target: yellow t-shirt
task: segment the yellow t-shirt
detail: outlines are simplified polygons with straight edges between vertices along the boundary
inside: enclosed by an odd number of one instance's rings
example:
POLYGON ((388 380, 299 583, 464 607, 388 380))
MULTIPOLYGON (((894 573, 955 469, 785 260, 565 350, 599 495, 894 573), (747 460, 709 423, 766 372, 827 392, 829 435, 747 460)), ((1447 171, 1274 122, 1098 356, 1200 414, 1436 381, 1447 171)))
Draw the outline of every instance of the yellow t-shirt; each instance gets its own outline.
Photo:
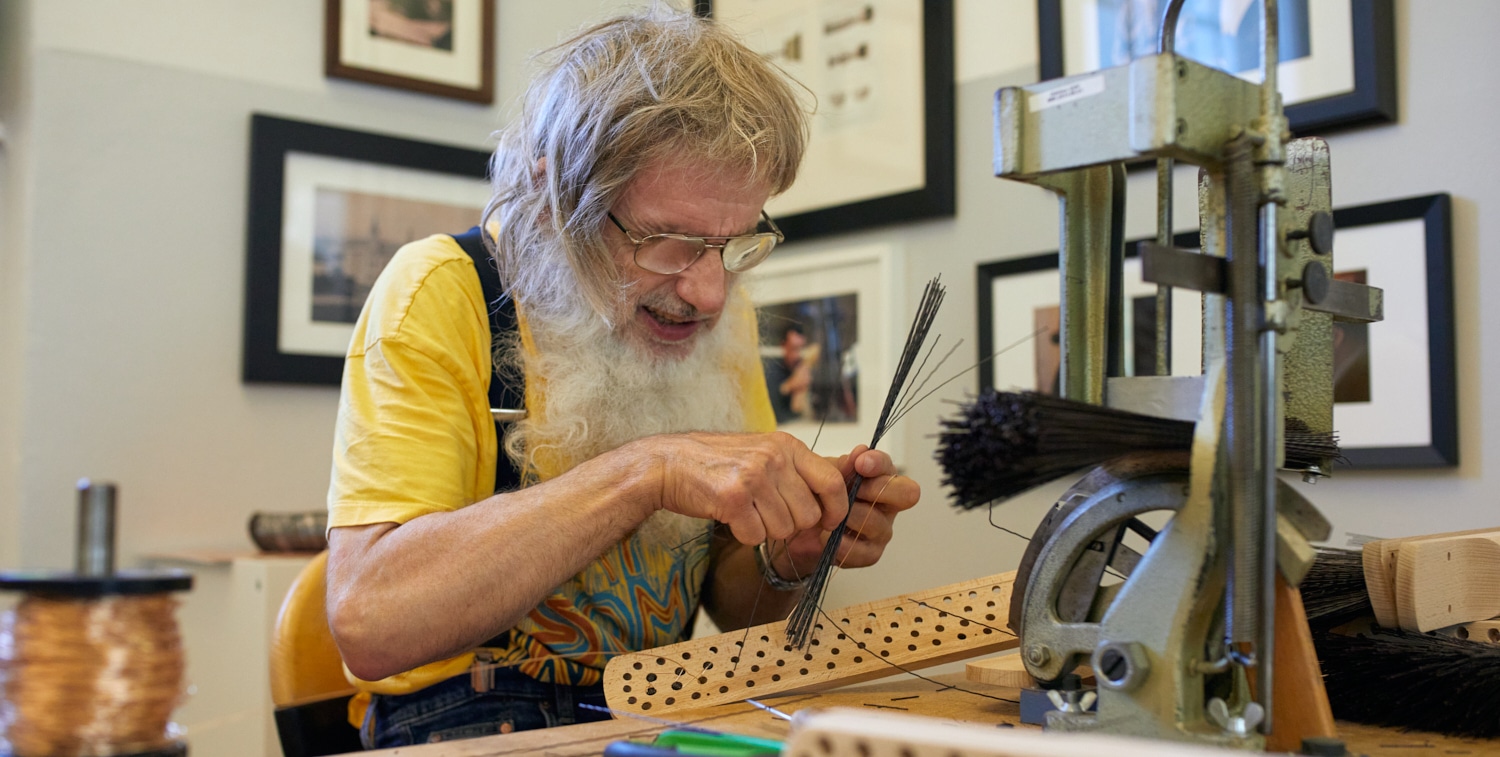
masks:
MULTIPOLYGON (((329 499, 329 528, 384 522, 404 523, 425 514, 452 511, 492 496, 497 441, 488 401, 492 351, 488 309, 471 259, 450 236, 438 235, 403 246, 380 275, 357 323, 345 363, 329 499)), ((488 650, 488 657, 544 681, 587 685, 597 682, 610 656, 675 642, 691 622, 706 571, 707 541, 668 550, 641 543, 633 533, 558 588, 517 625, 509 648, 488 650)), ((362 693, 405 694, 467 671, 475 657, 468 653, 374 682, 350 678, 362 693)), ((728 368, 744 375, 747 430, 764 431, 775 428, 755 346, 747 343, 742 361, 728 368)), ((369 698, 362 695, 351 703, 351 720, 357 723, 369 698)), ((528 405, 540 404, 533 382, 528 382, 528 405)), ((724 317, 755 318, 749 307, 724 317)))

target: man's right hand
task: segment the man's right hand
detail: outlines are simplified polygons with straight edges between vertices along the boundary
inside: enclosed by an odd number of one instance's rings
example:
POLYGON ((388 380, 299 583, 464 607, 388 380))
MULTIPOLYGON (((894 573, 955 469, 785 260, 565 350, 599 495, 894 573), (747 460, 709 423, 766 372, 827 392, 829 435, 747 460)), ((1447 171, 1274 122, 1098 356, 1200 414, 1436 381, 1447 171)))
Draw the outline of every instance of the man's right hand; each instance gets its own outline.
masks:
POLYGON ((775 432, 767 434, 727 434, 693 433, 652 437, 635 444, 650 444, 660 473, 660 508, 695 517, 712 519, 727 525, 737 541, 747 545, 786 539, 815 525, 830 531, 842 521, 848 509, 847 486, 838 468, 787 433, 775 432))

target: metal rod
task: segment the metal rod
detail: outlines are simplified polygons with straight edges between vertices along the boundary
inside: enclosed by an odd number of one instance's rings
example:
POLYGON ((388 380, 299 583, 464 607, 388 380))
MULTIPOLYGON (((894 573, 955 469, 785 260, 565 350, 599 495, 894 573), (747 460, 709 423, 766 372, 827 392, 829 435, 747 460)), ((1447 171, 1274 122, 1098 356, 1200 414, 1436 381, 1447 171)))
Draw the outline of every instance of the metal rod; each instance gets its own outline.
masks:
MULTIPOLYGON (((1261 445, 1262 502, 1261 585, 1261 606, 1259 652, 1265 662, 1260 667, 1258 699, 1265 712, 1260 726, 1262 733, 1271 734, 1273 727, 1274 648, 1276 618, 1275 609, 1277 488, 1276 474, 1281 462, 1281 441, 1282 417, 1277 331, 1280 326, 1266 318, 1261 336, 1261 375, 1257 393, 1262 415, 1258 437, 1261 445)), ((1279 38, 1279 11, 1277 0, 1263 0, 1262 31, 1264 75, 1261 90, 1261 114, 1270 155, 1280 160, 1283 154, 1280 145, 1283 120, 1278 90, 1279 38)), ((1276 173, 1261 200, 1259 251, 1265 306, 1268 312, 1280 299, 1279 282, 1279 216, 1277 204, 1281 187, 1280 173, 1276 173)), ((1280 165, 1266 167, 1272 171, 1282 170, 1280 165)))
MULTIPOLYGON (((1166 376, 1171 374, 1171 287, 1158 284, 1155 302, 1155 330, 1156 334, 1154 375, 1166 376)), ((1172 199, 1174 194, 1173 177, 1174 161, 1170 158, 1158 158, 1157 163, 1157 226, 1156 243, 1162 246, 1171 246, 1173 233, 1172 199)), ((1175 31, 1180 13, 1185 0, 1171 0, 1164 11, 1160 27, 1158 51, 1162 54, 1175 54, 1175 31)))
MULTIPOLYGON (((1279 112, 1278 102, 1279 24, 1277 0, 1263 0, 1262 31, 1263 55, 1263 81, 1261 90, 1262 104, 1262 115, 1268 119, 1279 112)), ((1278 139, 1281 135, 1269 135, 1278 139)))
POLYGON ((1264 481, 1261 471, 1260 439, 1256 432, 1260 420, 1261 342, 1263 307, 1258 249, 1258 208, 1253 146, 1247 138, 1230 143, 1227 171, 1227 254, 1229 270, 1225 337, 1228 366, 1226 396, 1226 441, 1228 453, 1228 501, 1232 546, 1226 626, 1232 653, 1240 653, 1239 645, 1248 645, 1254 658, 1242 657, 1243 665, 1258 661, 1260 626, 1264 481))
POLYGON ((82 479, 77 483, 78 497, 78 520, 75 559, 75 572, 83 576, 108 576, 115 571, 116 487, 113 483, 93 482, 88 479, 82 479))
MULTIPOLYGON (((1171 326, 1172 312, 1171 287, 1158 284, 1155 301, 1155 359, 1154 376, 1171 376, 1171 326)), ((1170 158, 1159 158, 1157 162, 1157 226, 1156 243, 1164 247, 1172 246, 1173 228, 1173 173, 1174 161, 1170 158)))
MULTIPOLYGON (((1277 491, 1277 472, 1281 464, 1281 417, 1279 361, 1276 330, 1268 324, 1261 334, 1261 375, 1257 391, 1262 414, 1259 431, 1260 442, 1263 508, 1261 513, 1262 535, 1260 566, 1261 571, 1260 654, 1265 662, 1260 668, 1258 699, 1265 711, 1262 727, 1264 733, 1270 733, 1276 616, 1275 609, 1277 491)), ((1279 300, 1277 281, 1278 235, 1278 207, 1274 202, 1261 205, 1260 255, 1264 279, 1264 295, 1268 305, 1279 300)))
POLYGON ((1163 12, 1159 38, 1158 52, 1164 54, 1175 54, 1175 31, 1182 8, 1186 0, 1171 0, 1163 12))

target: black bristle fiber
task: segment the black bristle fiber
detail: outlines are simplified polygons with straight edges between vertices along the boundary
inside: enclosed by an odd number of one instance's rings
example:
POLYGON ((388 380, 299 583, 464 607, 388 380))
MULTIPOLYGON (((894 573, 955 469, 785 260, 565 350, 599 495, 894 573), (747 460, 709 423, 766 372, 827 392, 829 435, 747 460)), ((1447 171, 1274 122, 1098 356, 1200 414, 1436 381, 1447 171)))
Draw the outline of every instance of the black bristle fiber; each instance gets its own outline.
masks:
POLYGON ((1284 441, 1284 467, 1294 469, 1306 469, 1313 466, 1322 466, 1327 459, 1347 463, 1347 459, 1342 456, 1336 432, 1319 433, 1311 431, 1306 423, 1300 419, 1288 417, 1285 422, 1284 441))
MULTIPOLYGON (((943 484, 951 489, 956 507, 966 510, 1006 499, 1080 469, 1094 466, 1128 453, 1147 451, 1186 450, 1191 447, 1194 422, 1138 414, 1034 392, 988 392, 960 408, 958 417, 942 420, 936 456, 945 473, 943 484)), ((1305 423, 1289 418, 1285 431, 1286 467, 1301 468, 1340 456, 1335 434, 1310 432, 1305 423)))
POLYGON ((1331 628, 1372 612, 1364 580, 1361 551, 1324 547, 1318 547, 1316 560, 1298 587, 1310 627, 1320 630, 1331 628))
MULTIPOLYGON (((927 283, 911 326, 869 447, 874 450, 889 427, 920 398, 913 398, 908 391, 908 382, 946 292, 936 276, 927 283)), ((810 575, 802 596, 788 618, 786 629, 788 642, 797 649, 805 649, 812 640, 812 635, 834 565, 834 558, 847 528, 848 515, 830 534, 815 569, 810 575)), ((848 501, 851 509, 864 478, 856 473, 848 484, 848 501)))
POLYGON ((1375 725, 1440 732, 1451 735, 1490 738, 1500 737, 1500 646, 1433 635, 1378 628, 1363 621, 1354 625, 1363 628, 1358 635, 1330 632, 1334 628, 1369 616, 1372 611, 1364 581, 1361 551, 1319 546, 1316 559, 1299 587, 1334 715, 1340 719, 1375 725))
POLYGON ((1500 646, 1445 637, 1378 629, 1365 636, 1346 636, 1324 632, 1314 639, 1334 717, 1356 722, 1480 738, 1500 738, 1500 646))
POLYGON ((956 507, 970 509, 1015 495, 1072 472, 1135 451, 1187 449, 1191 443, 1194 423, 1141 415, 1032 392, 991 392, 962 407, 959 417, 943 420, 936 456, 945 473, 943 484, 951 488, 956 507))

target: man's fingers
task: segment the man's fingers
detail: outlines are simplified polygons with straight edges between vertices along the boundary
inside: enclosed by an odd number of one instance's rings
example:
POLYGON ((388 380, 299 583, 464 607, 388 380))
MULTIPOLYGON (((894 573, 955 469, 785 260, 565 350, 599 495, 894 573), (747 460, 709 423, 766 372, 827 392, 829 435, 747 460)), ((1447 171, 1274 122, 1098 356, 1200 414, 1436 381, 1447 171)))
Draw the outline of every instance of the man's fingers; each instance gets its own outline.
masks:
POLYGON ((898 474, 867 479, 862 483, 858 493, 858 500, 877 504, 894 511, 906 510, 915 505, 920 496, 920 486, 912 479, 898 474))
POLYGON ((748 512, 725 523, 729 528, 735 540, 743 544, 752 545, 764 542, 767 538, 766 531, 761 520, 753 510, 748 512))
POLYGON ((783 477, 778 484, 778 489, 786 505, 789 519, 793 527, 791 531, 774 538, 788 538, 793 534, 816 526, 821 522, 823 514, 820 502, 812 491, 799 477, 783 477))
POLYGON ((838 468, 825 459, 813 453, 804 446, 799 449, 794 459, 797 473, 821 506, 821 518, 817 523, 825 530, 832 530, 844 519, 848 508, 848 498, 846 486, 838 468))
POLYGON ((858 568, 867 567, 876 563, 883 554, 884 543, 877 544, 865 541, 861 539, 845 539, 841 544, 835 555, 834 564, 843 568, 858 568))
POLYGON ((894 531, 892 517, 878 508, 862 502, 857 502, 851 509, 846 528, 846 537, 853 536, 859 539, 883 544, 890 540, 894 531))

